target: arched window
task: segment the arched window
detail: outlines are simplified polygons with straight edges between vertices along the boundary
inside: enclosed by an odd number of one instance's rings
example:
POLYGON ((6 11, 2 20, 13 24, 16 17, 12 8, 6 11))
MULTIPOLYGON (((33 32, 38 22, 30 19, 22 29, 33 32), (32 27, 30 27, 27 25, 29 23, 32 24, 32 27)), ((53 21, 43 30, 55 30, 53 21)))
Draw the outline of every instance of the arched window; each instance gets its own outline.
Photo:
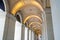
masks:
POLYGON ((17 21, 16 20, 15 27, 15 31, 14 40, 21 40, 21 34, 22 24, 17 21))

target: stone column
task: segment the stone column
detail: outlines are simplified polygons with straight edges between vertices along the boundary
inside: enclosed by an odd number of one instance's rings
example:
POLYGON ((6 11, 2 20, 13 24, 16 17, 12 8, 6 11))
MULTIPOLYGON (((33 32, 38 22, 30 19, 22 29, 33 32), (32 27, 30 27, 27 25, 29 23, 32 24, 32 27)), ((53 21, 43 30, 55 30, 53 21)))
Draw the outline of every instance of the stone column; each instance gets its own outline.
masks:
POLYGON ((12 15, 8 14, 7 14, 6 18, 4 31, 3 40, 14 40, 14 36, 15 26, 15 21, 16 21, 12 15))

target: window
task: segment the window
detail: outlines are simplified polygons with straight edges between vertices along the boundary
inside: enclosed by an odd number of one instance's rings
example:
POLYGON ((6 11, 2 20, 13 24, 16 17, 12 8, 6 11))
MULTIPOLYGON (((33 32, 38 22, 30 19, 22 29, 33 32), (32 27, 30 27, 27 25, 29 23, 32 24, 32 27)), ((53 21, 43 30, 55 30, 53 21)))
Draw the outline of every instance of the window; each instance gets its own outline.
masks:
POLYGON ((21 34, 22 24, 17 21, 16 20, 15 29, 15 33, 14 40, 21 40, 21 34))
POLYGON ((25 40, 28 40, 28 36, 29 36, 28 32, 28 28, 26 26, 25 29, 25 38, 24 36, 25 40))

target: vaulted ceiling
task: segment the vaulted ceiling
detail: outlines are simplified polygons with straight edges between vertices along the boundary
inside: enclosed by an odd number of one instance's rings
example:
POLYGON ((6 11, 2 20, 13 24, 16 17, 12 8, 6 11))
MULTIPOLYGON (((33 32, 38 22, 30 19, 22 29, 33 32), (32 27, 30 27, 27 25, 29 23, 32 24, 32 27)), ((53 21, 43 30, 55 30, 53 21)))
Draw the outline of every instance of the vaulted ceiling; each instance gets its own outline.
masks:
MULTIPOLYGON (((40 2, 41 1, 42 5, 44 2, 46 6, 46 8, 50 8, 50 0, 49 0, 36 0, 40 2)), ((3 4, 2 0, 0 0, 0 8, 4 10, 3 4)))
MULTIPOLYGON (((27 27, 34 31, 36 34, 42 34, 41 31, 42 30, 41 27, 43 26, 39 24, 42 24, 42 21, 43 19, 42 19, 42 14, 40 14, 44 12, 42 6, 46 8, 50 8, 50 0, 37 0, 35 1, 36 0, 32 1, 30 0, 30 1, 29 0, 28 1, 27 0, 26 1, 25 0, 24 1, 20 1, 20 0, 14 0, 14 1, 13 0, 6 0, 7 1, 6 4, 8 4, 9 9, 7 8, 7 10, 10 10, 6 12, 12 13, 15 16, 19 10, 19 12, 22 15, 22 20, 24 25, 25 24, 27 27), (37 3, 36 1, 38 1, 37 3), (39 3, 41 3, 41 5, 39 3), (38 2, 40 2, 38 3, 38 2), (41 5, 43 5, 41 6, 41 5), (27 24, 29 24, 27 25, 27 24), (25 5, 26 5, 26 6, 25 5), (23 6, 23 7, 22 7, 23 6)), ((7 7, 7 6, 6 6, 7 7)), ((19 18, 18 18, 19 19, 19 18)))

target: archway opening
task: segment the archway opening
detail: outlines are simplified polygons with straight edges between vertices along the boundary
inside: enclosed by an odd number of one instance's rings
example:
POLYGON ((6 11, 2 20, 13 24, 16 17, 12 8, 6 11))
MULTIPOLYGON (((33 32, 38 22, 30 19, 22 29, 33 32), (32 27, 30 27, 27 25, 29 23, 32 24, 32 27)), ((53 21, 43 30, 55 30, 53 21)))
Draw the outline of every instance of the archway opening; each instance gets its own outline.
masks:
POLYGON ((5 9, 4 5, 3 0, 0 0, 0 10, 1 8, 4 12, 5 10, 5 9))

